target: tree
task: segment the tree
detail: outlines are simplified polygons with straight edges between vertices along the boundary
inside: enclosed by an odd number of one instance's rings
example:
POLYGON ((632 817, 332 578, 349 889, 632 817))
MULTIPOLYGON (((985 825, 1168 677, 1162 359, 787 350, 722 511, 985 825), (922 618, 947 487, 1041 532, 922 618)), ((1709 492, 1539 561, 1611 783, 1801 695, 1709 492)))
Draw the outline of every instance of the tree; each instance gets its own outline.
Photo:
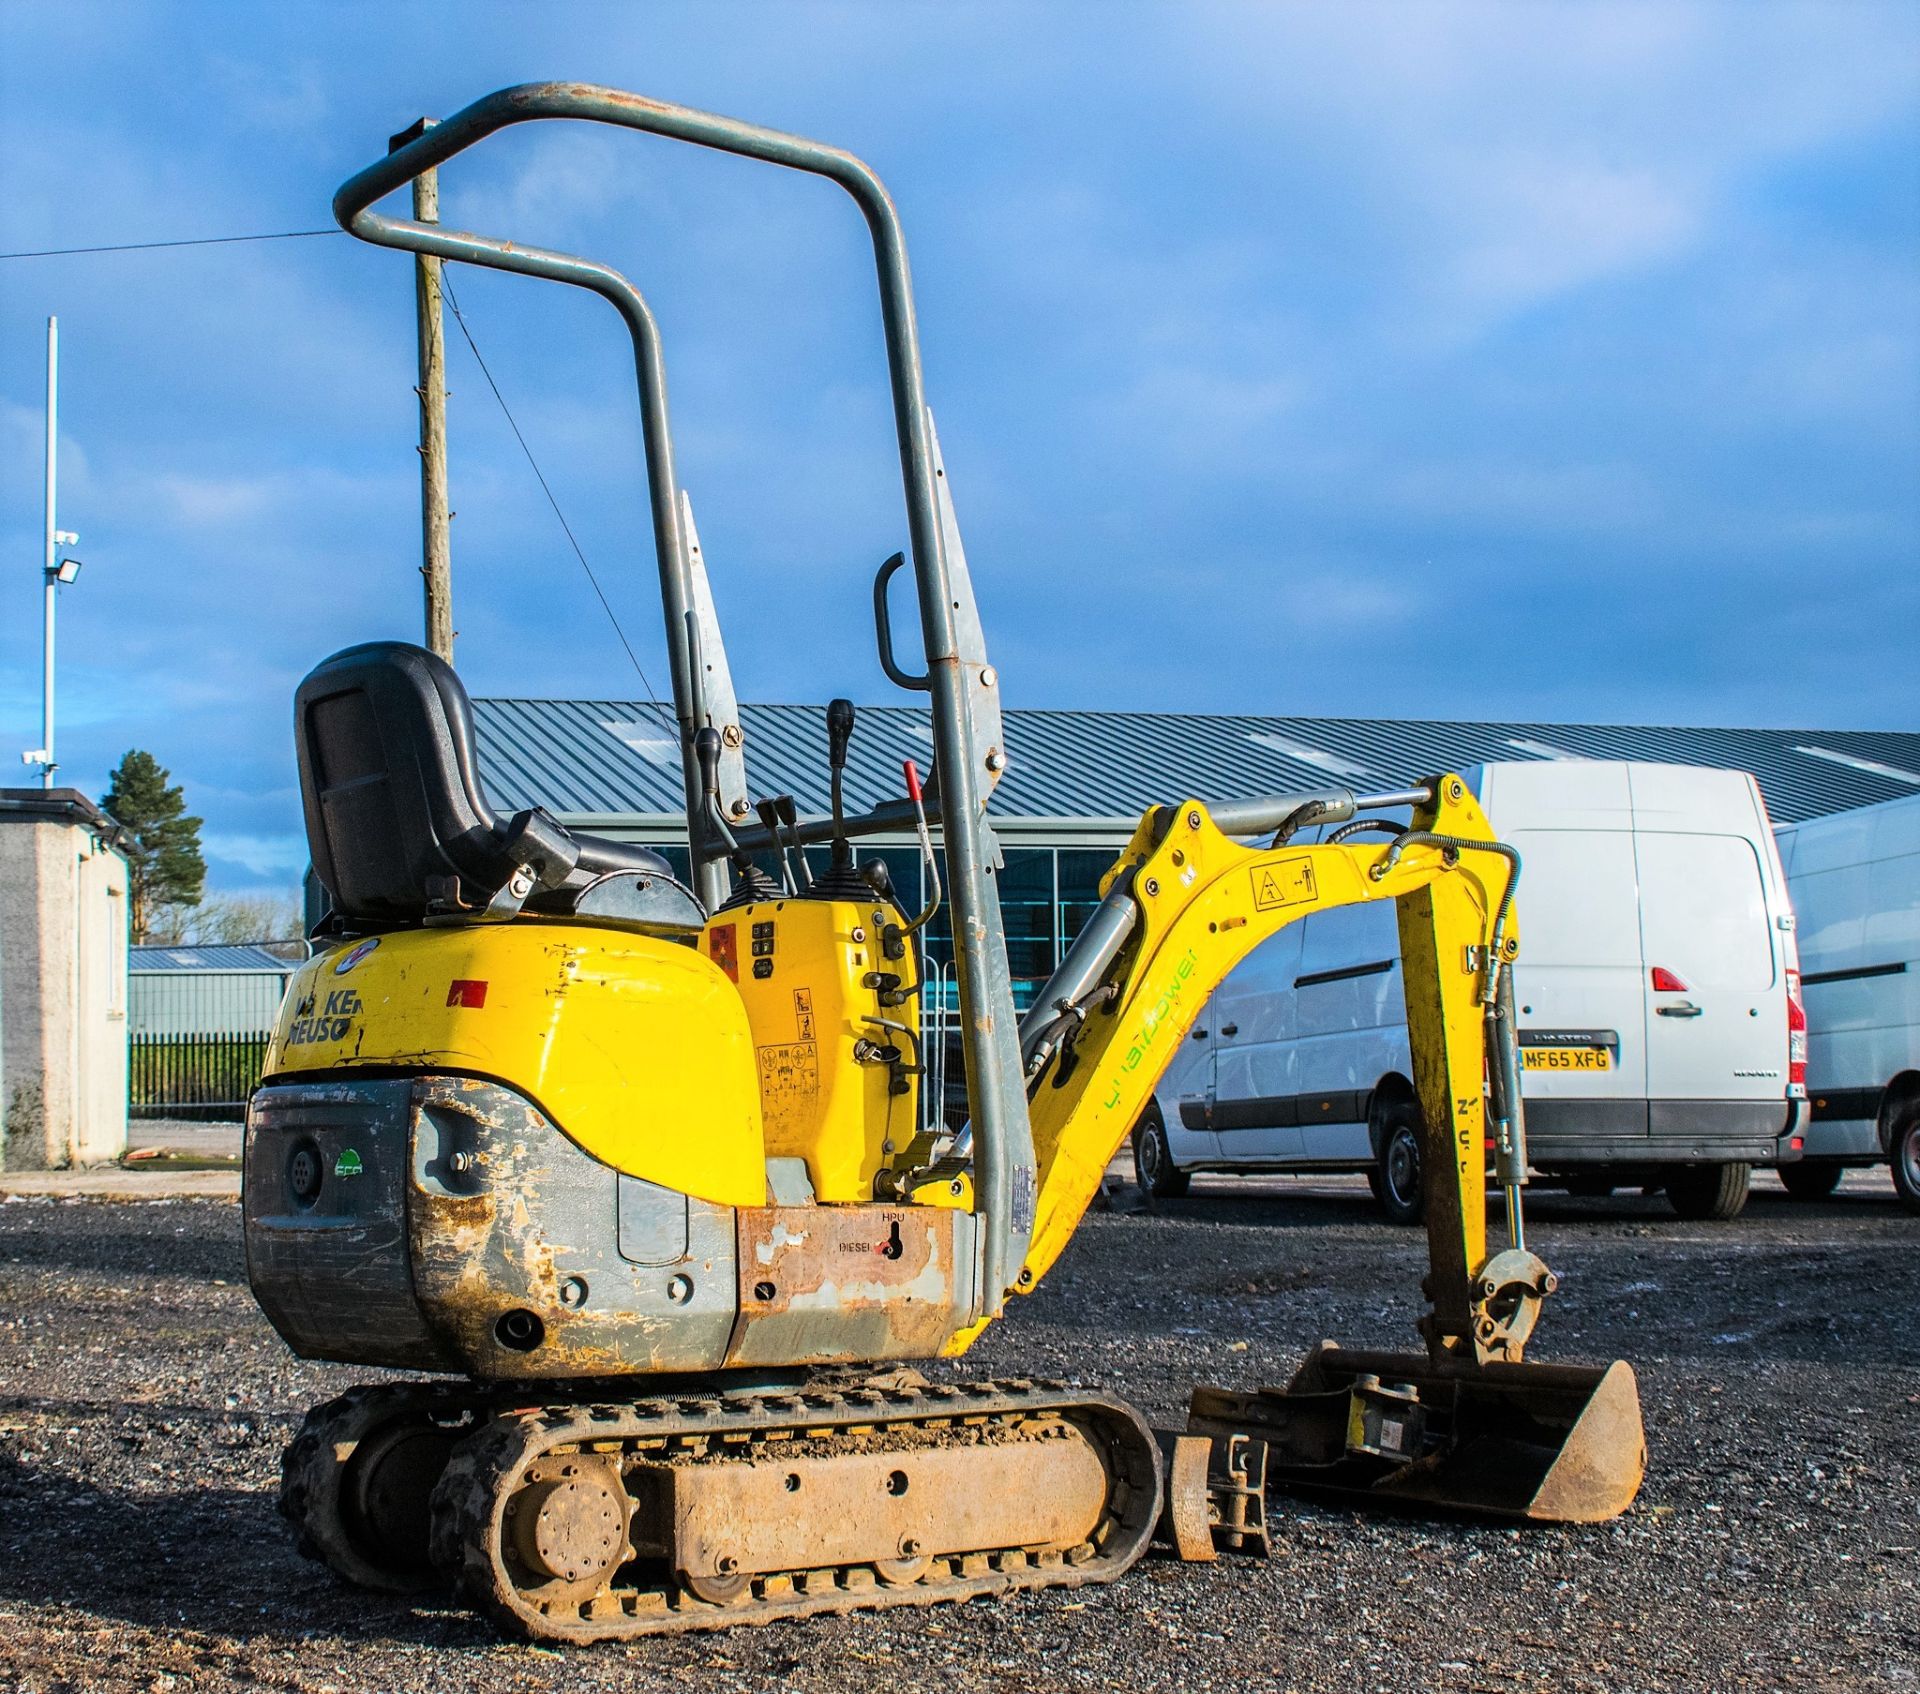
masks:
POLYGON ((125 847, 131 864, 133 940, 144 942, 169 909, 195 907, 202 901, 206 869, 198 837, 203 819, 186 814, 182 787, 168 784, 170 774, 149 752, 130 749, 113 772, 101 805, 128 832, 125 847))
POLYGON ((181 941, 195 945, 282 942, 302 937, 303 929, 298 898, 290 895, 262 894, 215 894, 207 896, 192 917, 184 923, 181 941))

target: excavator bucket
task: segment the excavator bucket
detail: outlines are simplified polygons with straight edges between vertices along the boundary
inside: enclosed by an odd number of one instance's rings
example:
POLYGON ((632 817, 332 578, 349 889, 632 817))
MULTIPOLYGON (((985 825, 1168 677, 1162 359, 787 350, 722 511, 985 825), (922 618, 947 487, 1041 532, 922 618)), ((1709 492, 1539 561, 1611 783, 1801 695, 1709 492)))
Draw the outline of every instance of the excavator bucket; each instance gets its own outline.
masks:
POLYGON ((1378 1505, 1563 1523, 1597 1523, 1618 1516, 1636 1498, 1645 1470, 1645 1444, 1636 1377, 1623 1360, 1604 1366, 1492 1362, 1344 1349, 1322 1342, 1285 1388, 1245 1393, 1210 1387, 1195 1388, 1187 1432, 1210 1436, 1218 1447, 1236 1440, 1264 1442, 1267 1487, 1378 1505))

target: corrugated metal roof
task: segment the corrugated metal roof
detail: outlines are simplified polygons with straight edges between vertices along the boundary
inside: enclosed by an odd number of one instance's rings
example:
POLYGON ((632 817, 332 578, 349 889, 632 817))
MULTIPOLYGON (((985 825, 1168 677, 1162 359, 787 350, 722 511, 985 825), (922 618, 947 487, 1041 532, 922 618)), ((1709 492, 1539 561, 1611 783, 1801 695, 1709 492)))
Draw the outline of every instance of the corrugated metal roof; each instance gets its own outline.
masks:
POLYGON ((129 970, 135 973, 237 971, 269 971, 284 975, 298 967, 263 947, 252 945, 195 945, 139 944, 130 948, 129 970))
MULTIPOLYGON (((1775 822, 1792 822, 1920 791, 1920 733, 1240 716, 1014 709, 1006 714, 1009 766, 990 807, 996 819, 1131 819, 1151 804, 1192 797, 1210 801, 1326 785, 1383 791, 1435 773, 1481 763, 1553 758, 1628 759, 1739 769, 1758 777, 1775 822)), ((564 817, 672 818, 683 808, 669 713, 653 703, 599 700, 484 699, 475 701, 483 782, 494 805, 511 810, 539 804, 564 817)), ((828 807, 825 718, 821 707, 748 705, 741 708, 750 780, 756 794, 793 794, 802 813, 821 815, 828 807)), ((931 730, 925 708, 893 705, 861 708, 846 779, 849 811, 901 796, 900 759, 931 763, 931 730)))

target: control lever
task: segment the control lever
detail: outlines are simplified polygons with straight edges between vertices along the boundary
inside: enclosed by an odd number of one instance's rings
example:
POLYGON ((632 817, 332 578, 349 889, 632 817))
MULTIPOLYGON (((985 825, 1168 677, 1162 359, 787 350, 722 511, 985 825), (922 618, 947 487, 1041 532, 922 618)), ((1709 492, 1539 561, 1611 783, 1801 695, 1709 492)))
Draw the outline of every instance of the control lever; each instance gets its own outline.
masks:
POLYGON ((780 823, 785 829, 793 844, 803 888, 810 890, 814 884, 805 846, 799 842, 797 834, 797 809, 792 796, 777 796, 773 802, 780 823))
POLYGON ((916 832, 927 879, 928 899, 924 908, 905 928, 902 935, 909 935, 923 928, 938 911, 941 901, 941 887, 936 859, 931 841, 925 808, 923 788, 915 762, 910 758, 902 761, 904 782, 915 812, 916 832))
POLYGON ((843 776, 855 720, 855 709, 851 701, 837 697, 827 706, 832 818, 832 866, 835 871, 852 868, 852 851, 844 830, 843 803, 843 776))
POLYGON ((783 889, 790 896, 798 893, 786 843, 779 831, 779 800, 763 799, 757 803, 755 810, 762 824, 773 841, 780 860, 783 889))
MULTIPOLYGON (((917 832, 928 888, 927 902, 919 914, 903 924, 890 922, 884 925, 880 936, 883 955, 890 960, 899 960, 907 956, 907 939, 926 926, 938 910, 941 902, 941 885, 926 819, 923 790, 915 763, 909 758, 901 763, 907 791, 915 811, 917 832)), ((884 873, 884 860, 873 860, 858 873, 877 891, 893 897, 890 874, 885 875, 885 887, 876 875, 876 869, 884 873)))
POLYGON ((831 800, 831 853, 829 870, 813 890, 816 895, 836 899, 862 899, 868 890, 858 877, 856 858, 844 827, 843 780, 856 712, 850 700, 835 698, 827 706, 831 800))
POLYGON ((694 747, 700 774, 702 803, 720 837, 728 848, 730 860, 743 875, 752 870, 750 859, 741 849, 725 817, 719 794, 719 770, 722 753, 722 740, 719 732, 710 725, 696 730, 694 747))

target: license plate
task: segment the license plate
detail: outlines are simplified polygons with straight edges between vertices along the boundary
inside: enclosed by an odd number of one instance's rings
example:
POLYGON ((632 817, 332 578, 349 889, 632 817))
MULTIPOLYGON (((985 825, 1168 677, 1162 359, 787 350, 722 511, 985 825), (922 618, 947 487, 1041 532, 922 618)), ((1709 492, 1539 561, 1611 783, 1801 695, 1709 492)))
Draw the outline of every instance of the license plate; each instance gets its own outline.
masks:
POLYGON ((1609 1071, 1612 1067, 1612 1053, 1606 1048, 1523 1047, 1520 1051, 1522 1069, 1530 1071, 1609 1071))

